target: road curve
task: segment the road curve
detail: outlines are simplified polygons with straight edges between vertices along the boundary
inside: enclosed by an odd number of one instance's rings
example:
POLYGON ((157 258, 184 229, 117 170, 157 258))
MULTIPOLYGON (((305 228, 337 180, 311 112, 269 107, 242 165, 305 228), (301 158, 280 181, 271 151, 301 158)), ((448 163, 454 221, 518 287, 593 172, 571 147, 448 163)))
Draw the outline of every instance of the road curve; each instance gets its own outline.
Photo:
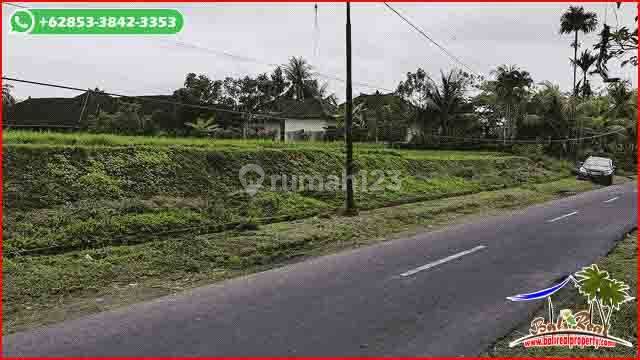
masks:
POLYGON ((527 318, 538 304, 509 302, 505 297, 542 288, 606 254, 623 235, 637 226, 637 183, 633 182, 593 191, 517 211, 507 216, 491 217, 441 230, 321 257, 99 314, 9 336, 3 338, 3 354, 10 357, 119 356, 443 356, 478 355, 493 341, 527 318))

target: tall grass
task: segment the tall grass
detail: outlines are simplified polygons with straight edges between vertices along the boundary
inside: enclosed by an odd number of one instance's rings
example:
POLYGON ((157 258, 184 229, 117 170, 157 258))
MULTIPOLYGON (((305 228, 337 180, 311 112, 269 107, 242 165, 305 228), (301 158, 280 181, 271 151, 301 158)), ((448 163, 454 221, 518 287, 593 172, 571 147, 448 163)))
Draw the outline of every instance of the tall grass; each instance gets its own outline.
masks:
MULTIPOLYGON (((110 134, 70 133, 62 133, 43 131, 15 130, 8 129, 3 132, 3 144, 8 145, 37 145, 103 147, 150 146, 179 146, 226 150, 297 149, 336 151, 343 152, 344 143, 340 141, 326 142, 309 141, 299 142, 281 142, 261 139, 257 140, 195 138, 187 137, 149 136, 130 136, 110 134)), ((358 143, 354 145, 356 153, 370 155, 401 155, 411 158, 441 160, 468 160, 492 158, 506 155, 493 152, 437 150, 404 150, 392 149, 384 144, 358 143)))

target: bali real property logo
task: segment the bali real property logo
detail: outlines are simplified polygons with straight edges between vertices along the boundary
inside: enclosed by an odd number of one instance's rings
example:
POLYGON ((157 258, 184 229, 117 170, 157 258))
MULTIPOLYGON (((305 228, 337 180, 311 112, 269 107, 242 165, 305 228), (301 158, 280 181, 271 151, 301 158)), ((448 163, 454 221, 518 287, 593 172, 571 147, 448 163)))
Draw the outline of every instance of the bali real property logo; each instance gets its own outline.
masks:
POLYGON ((599 269, 597 265, 591 265, 568 277, 552 287, 531 293, 515 295, 507 298, 512 301, 530 301, 547 299, 548 307, 548 320, 543 317, 536 317, 531 322, 528 334, 509 343, 510 348, 521 344, 525 347, 578 347, 611 348, 619 345, 632 347, 632 342, 611 335, 611 322, 613 313, 619 310, 621 305, 634 299, 628 293, 629 287, 621 281, 612 278, 607 271, 599 269), (574 285, 580 295, 586 298, 588 305, 588 309, 562 309, 555 315, 551 299, 552 295, 570 283, 574 285))

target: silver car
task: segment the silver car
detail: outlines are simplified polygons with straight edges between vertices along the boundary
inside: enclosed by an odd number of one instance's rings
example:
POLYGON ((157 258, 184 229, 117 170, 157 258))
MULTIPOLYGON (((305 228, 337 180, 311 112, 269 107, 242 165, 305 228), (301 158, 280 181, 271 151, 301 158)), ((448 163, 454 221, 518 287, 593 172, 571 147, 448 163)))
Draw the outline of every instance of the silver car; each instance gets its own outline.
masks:
POLYGON ((579 179, 592 180, 596 182, 607 186, 612 184, 615 170, 615 167, 611 159, 602 157, 589 156, 584 163, 579 164, 577 178, 579 179))

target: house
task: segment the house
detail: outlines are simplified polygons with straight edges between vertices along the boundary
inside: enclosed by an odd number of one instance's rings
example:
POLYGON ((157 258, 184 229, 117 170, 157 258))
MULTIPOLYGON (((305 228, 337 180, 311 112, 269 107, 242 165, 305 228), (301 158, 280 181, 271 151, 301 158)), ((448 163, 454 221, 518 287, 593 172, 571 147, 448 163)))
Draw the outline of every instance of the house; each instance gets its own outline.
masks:
POLYGON ((272 118, 256 116, 248 126, 255 129, 262 129, 275 132, 278 139, 284 138, 285 141, 308 140, 323 140, 327 129, 332 127, 335 128, 337 124, 334 107, 317 98, 312 97, 300 100, 281 98, 268 105, 273 109, 267 113, 278 118, 272 118))
MULTIPOLYGON (((8 127, 42 129, 75 129, 80 127, 82 120, 101 111, 112 112, 117 111, 117 103, 119 98, 94 92, 85 92, 73 98, 29 98, 14 105, 3 123, 3 127, 8 127)), ((135 101, 141 104, 141 113, 149 115, 157 110, 174 111, 174 105, 158 102, 158 100, 167 101, 174 100, 172 96, 164 95, 153 95, 149 96, 137 96, 135 101), (151 101, 144 101, 146 99, 151 101)))

